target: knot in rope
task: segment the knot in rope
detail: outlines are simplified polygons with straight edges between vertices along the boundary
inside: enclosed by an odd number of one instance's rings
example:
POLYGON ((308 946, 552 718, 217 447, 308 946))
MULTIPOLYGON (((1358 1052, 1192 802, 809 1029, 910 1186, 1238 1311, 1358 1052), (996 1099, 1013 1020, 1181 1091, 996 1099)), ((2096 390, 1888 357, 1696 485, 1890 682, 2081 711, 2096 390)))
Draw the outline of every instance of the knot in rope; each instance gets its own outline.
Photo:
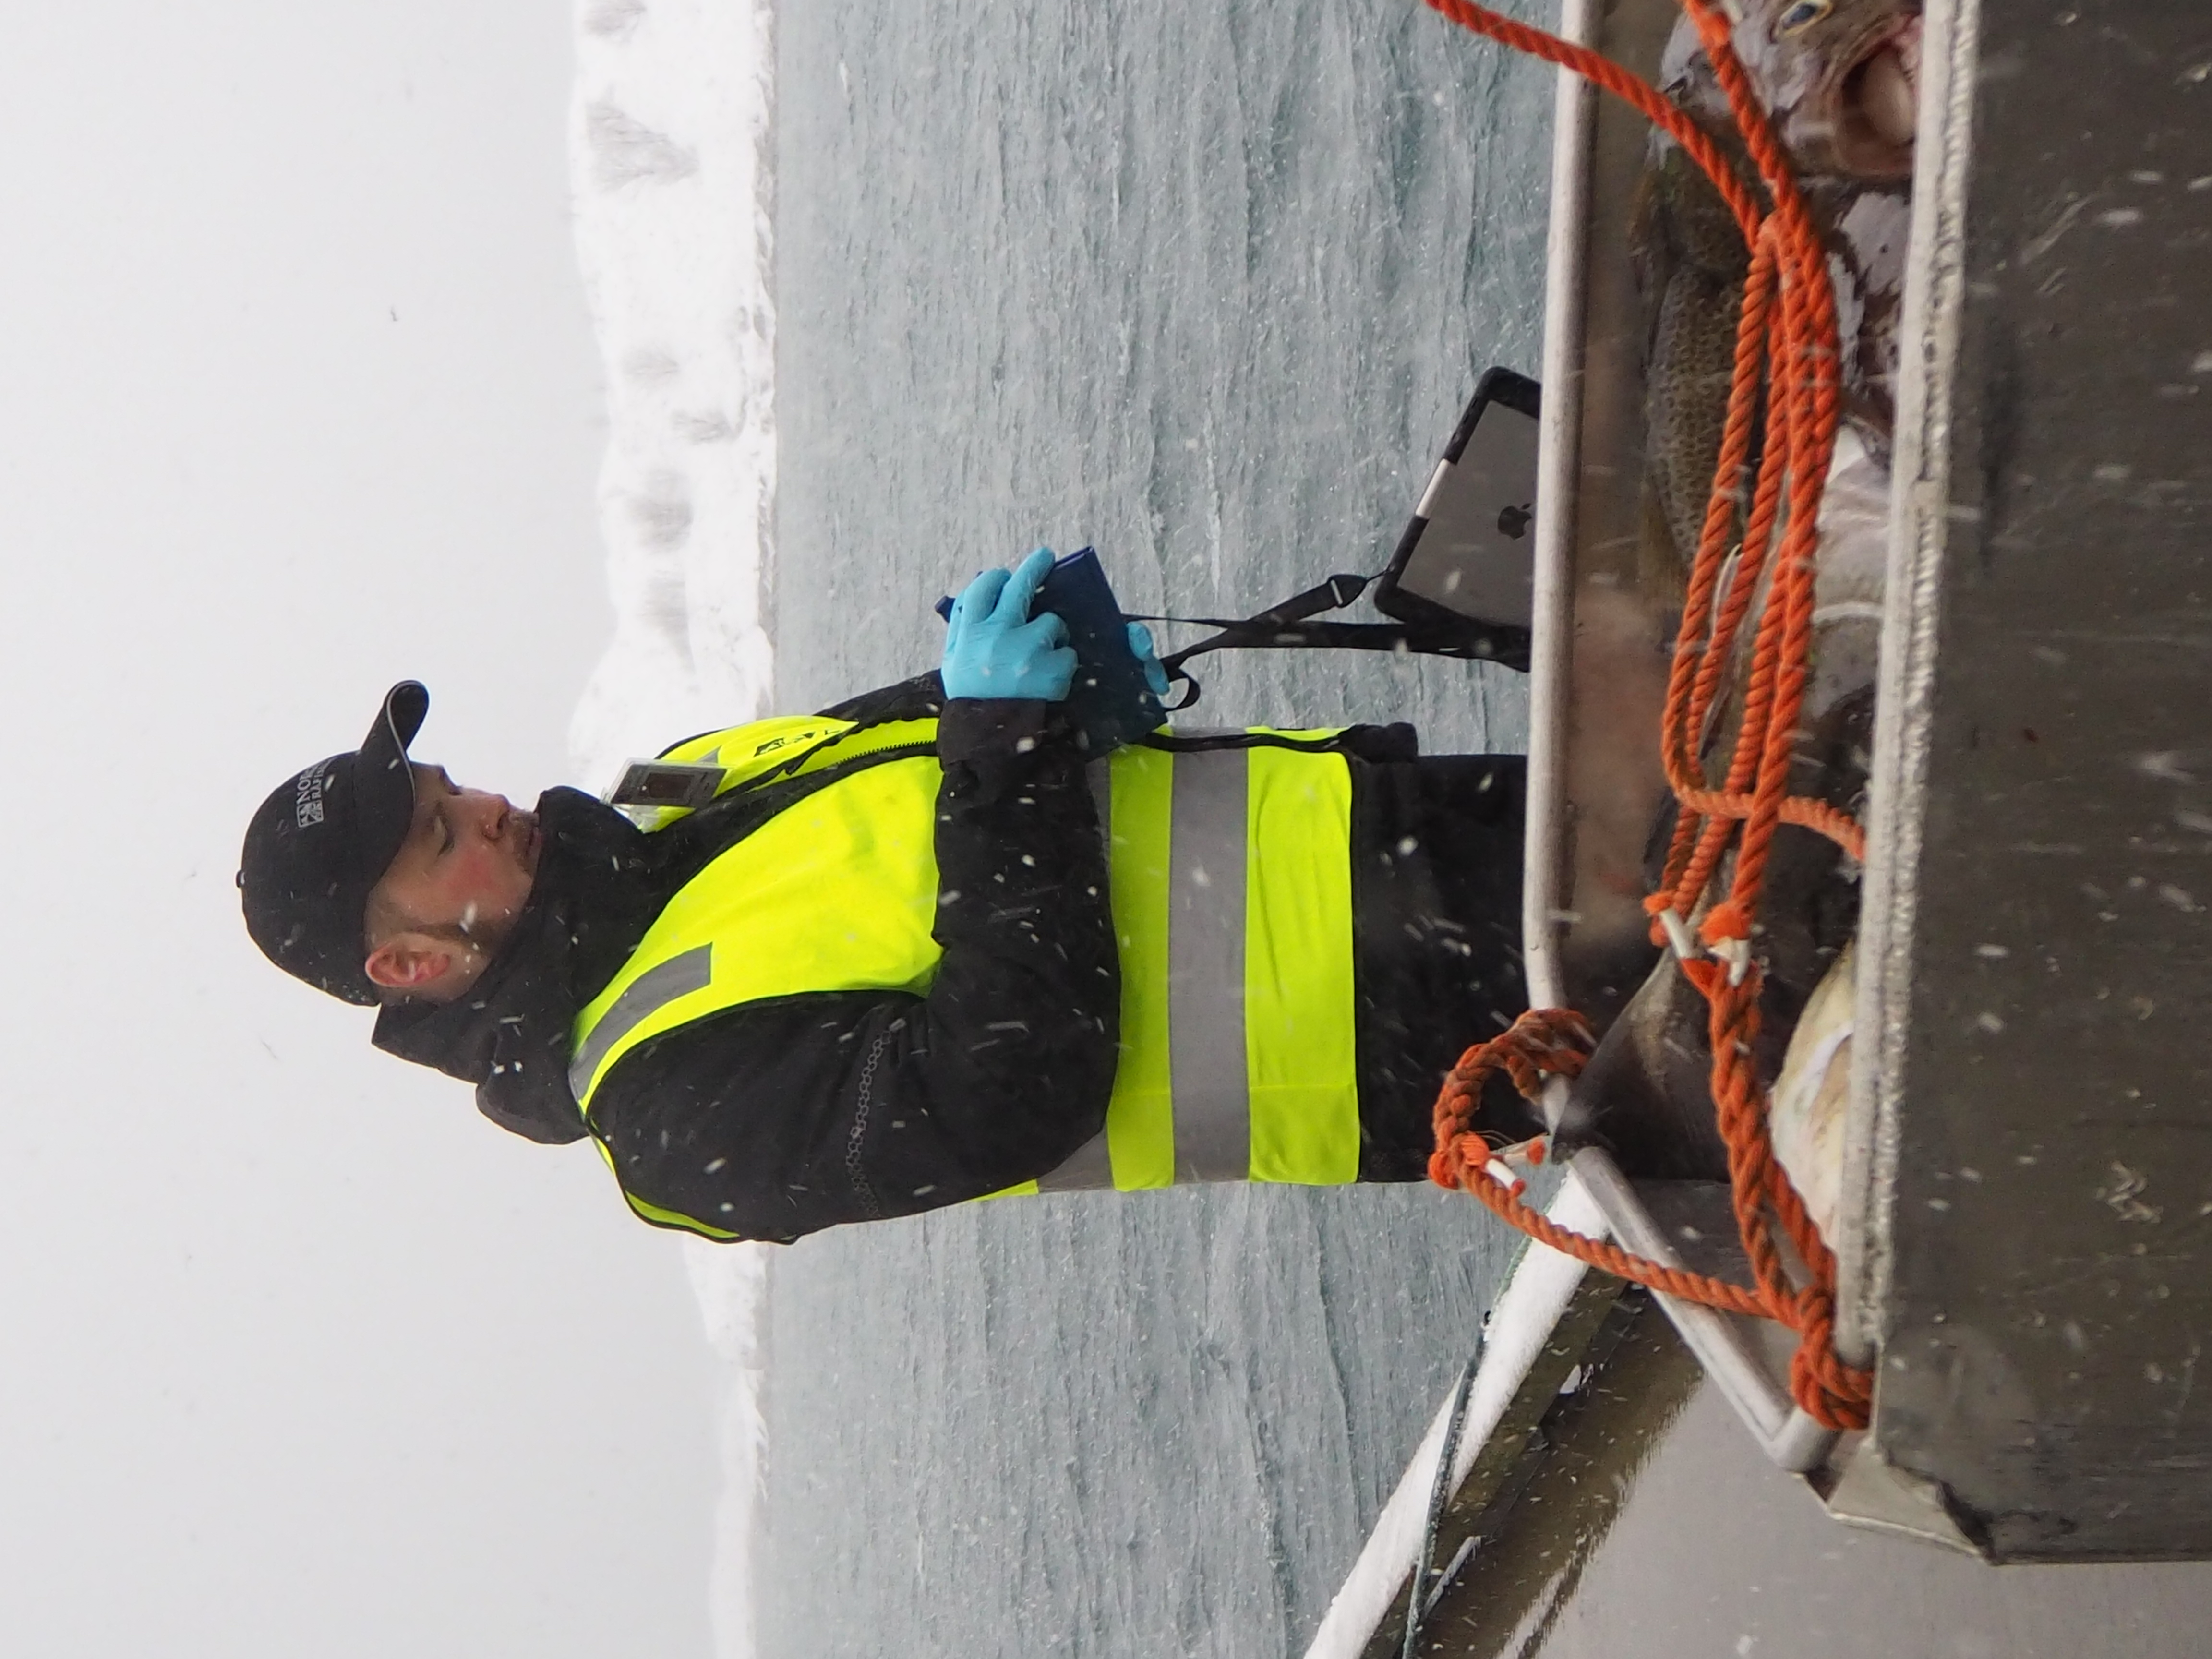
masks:
MULTIPOLYGON (((1545 1075, 1572 1078, 1579 1073, 1594 1039, 1583 1017, 1569 1008, 1525 1011, 1504 1034, 1466 1049, 1447 1075, 1435 1104, 1432 1117, 1437 1146, 1428 1164, 1431 1181, 1447 1188, 1465 1188, 1471 1176, 1486 1179, 1496 1150, 1486 1137, 1474 1128, 1483 1090, 1491 1077, 1503 1068, 1525 1098, 1538 1099, 1545 1075)), ((1540 1139, 1529 1156, 1529 1162, 1542 1162, 1540 1139)))

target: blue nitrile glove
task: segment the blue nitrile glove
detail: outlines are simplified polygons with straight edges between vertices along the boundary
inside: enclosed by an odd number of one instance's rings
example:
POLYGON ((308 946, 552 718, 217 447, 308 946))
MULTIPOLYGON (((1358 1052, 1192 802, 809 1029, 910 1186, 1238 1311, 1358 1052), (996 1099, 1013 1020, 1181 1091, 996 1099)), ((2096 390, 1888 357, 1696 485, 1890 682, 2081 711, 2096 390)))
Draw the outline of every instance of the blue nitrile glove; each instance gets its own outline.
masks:
POLYGON ((1130 622, 1127 625, 1127 634, 1130 649, 1141 666, 1149 687, 1156 697, 1165 698, 1170 690, 1169 677, 1158 655, 1154 643, 1147 628, 1142 623, 1130 622))
POLYGON ((1060 617, 1049 612, 1030 618, 1030 606, 1054 561, 1051 549, 1039 548, 1011 574, 1003 569, 988 570, 977 576, 957 599, 949 618, 941 672, 946 696, 956 699, 1016 699, 1060 702, 1066 698, 1077 666, 1076 653, 1066 646, 1066 629, 1060 617))

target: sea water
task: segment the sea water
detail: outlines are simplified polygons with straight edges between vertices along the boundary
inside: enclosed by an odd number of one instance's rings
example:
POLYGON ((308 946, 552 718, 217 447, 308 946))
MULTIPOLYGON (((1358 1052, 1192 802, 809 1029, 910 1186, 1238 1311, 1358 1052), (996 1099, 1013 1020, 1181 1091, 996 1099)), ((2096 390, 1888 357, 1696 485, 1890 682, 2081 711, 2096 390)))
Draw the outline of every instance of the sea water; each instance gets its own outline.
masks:
MULTIPOLYGON (((1453 30, 1409 0, 1218 5, 921 0, 751 9, 690 0, 586 0, 577 106, 579 240, 605 345, 615 412, 602 507, 621 628, 576 723, 579 771, 598 783, 623 754, 760 709, 812 708, 935 665, 938 595, 1037 544, 1096 544, 1130 610, 1242 616, 1334 573, 1380 568, 1482 367, 1537 367, 1551 88, 1547 74, 1453 30)), ((695 1254, 695 1277, 732 1377, 716 1609, 725 1656, 1271 1655, 1304 1644, 1458 1367, 1514 1255, 1514 1241, 1468 1200, 1422 1188, 1220 1188, 1003 1200, 819 1236, 768 1256, 764 1302, 752 1252, 695 1254)), ((1414 720, 1430 750, 1519 750, 1526 738, 1522 683, 1485 665, 1303 653, 1247 653, 1202 663, 1204 723, 1414 720)))

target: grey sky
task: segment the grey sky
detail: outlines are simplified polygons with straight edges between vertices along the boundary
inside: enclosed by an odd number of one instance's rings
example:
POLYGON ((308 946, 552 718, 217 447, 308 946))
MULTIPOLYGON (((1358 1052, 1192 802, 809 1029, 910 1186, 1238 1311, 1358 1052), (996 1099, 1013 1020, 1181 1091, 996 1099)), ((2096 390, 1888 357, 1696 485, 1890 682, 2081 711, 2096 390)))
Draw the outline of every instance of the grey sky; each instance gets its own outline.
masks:
POLYGON ((196 6, 80 2, 11 12, 1 65, 0 555, 0 690, 11 793, 4 884, 8 1135, 0 1158, 0 1626, 20 1655, 703 1655, 713 1462, 708 1358, 674 1241, 629 1220, 588 1151, 534 1149, 480 1120, 464 1088, 371 1053, 366 1018, 287 981, 255 956, 239 927, 232 877, 244 817, 289 769, 357 741, 387 683, 413 674, 434 690, 422 753, 523 799, 563 775, 568 713, 608 629, 592 498, 602 434, 598 367, 566 224, 571 15, 546 3, 322 5, 227 0, 196 6))

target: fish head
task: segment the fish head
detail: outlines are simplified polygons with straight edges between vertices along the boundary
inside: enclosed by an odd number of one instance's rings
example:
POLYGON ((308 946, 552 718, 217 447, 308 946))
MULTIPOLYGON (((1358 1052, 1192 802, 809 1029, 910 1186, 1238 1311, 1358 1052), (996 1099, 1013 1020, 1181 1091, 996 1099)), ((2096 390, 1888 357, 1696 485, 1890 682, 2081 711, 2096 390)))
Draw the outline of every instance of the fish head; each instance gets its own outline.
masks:
POLYGON ((1922 33, 1921 0, 1734 0, 1732 45, 1792 161, 1802 173, 1869 181, 1908 179, 1912 171, 1922 33))

